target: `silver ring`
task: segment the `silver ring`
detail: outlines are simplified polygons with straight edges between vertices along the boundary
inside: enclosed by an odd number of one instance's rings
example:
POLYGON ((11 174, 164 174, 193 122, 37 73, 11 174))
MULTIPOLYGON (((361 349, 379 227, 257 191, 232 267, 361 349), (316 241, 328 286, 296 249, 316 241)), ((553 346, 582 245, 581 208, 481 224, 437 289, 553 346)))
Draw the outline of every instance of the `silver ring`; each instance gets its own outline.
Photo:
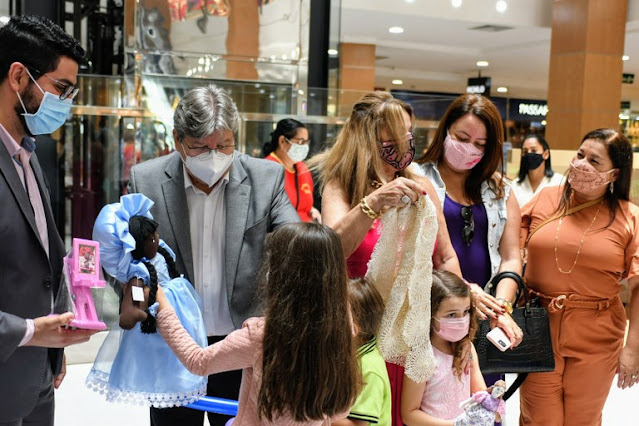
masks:
POLYGON ((409 204, 411 200, 409 196, 408 195, 404 195, 401 199, 401 201, 405 204, 409 204))

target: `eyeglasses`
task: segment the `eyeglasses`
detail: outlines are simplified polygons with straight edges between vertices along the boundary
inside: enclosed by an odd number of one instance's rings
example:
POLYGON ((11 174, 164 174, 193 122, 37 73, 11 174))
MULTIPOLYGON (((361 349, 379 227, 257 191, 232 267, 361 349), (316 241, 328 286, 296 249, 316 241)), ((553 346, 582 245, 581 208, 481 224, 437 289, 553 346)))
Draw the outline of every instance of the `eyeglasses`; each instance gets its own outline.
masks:
POLYGON ((44 76, 55 83, 58 88, 61 92, 59 96, 59 100, 74 99, 79 91, 79 89, 77 86, 68 84, 59 80, 52 78, 49 76, 34 68, 30 69, 41 76, 44 76))
POLYGON ((183 141, 183 145, 188 149, 192 151, 198 152, 201 154, 207 153, 208 154, 213 152, 217 153, 223 151, 227 151, 236 149, 234 144, 228 145, 219 145, 215 148, 210 148, 207 146, 198 146, 192 147, 187 144, 183 141))
POLYGON ((307 145, 309 142, 310 144, 310 139, 305 139, 307 140, 296 138, 290 138, 292 139, 285 138, 286 141, 291 144, 302 145, 307 145))
POLYGON ((461 206, 461 216, 464 221, 464 226, 462 230, 462 239, 468 247, 472 242, 474 234, 474 219, 472 210, 471 206, 461 206))

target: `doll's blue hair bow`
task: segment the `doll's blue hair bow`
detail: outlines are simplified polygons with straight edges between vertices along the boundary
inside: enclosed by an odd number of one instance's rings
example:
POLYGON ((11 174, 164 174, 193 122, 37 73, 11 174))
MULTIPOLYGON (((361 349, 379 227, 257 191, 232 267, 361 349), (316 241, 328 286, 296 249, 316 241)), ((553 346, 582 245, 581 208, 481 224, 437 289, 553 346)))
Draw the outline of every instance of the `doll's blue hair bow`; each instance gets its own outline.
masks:
POLYGON ((137 193, 122 196, 119 203, 114 203, 104 206, 95 221, 92 238, 100 243, 100 255, 101 263, 107 273, 123 283, 127 283, 132 277, 136 276, 148 281, 148 271, 143 264, 133 259, 131 252, 135 249, 136 243, 134 238, 129 232, 129 221, 132 216, 144 216, 153 220, 150 210, 155 203, 145 196, 137 193))

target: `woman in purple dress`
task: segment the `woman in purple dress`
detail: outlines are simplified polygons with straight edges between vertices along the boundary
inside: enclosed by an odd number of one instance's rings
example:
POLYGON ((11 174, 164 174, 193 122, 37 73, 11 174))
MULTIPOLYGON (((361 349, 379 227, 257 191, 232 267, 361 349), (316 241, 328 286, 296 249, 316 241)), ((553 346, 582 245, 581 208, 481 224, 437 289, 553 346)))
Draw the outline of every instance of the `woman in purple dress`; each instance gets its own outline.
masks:
MULTIPOLYGON (((519 247, 520 213, 519 206, 507 180, 501 173, 503 161, 503 126, 498 110, 490 100, 481 96, 467 94, 459 97, 451 104, 441 120, 433 141, 424 156, 417 160, 423 172, 432 182, 442 206, 452 244, 457 254, 464 278, 470 283, 481 319, 490 318, 492 327, 499 326, 516 346, 522 341, 523 333, 509 314, 515 302, 517 283, 509 278, 501 281, 496 290, 496 298, 482 290, 493 276, 502 271, 511 271, 521 274, 522 270, 519 247)), ((487 376, 485 382, 490 386, 499 376, 487 376)))

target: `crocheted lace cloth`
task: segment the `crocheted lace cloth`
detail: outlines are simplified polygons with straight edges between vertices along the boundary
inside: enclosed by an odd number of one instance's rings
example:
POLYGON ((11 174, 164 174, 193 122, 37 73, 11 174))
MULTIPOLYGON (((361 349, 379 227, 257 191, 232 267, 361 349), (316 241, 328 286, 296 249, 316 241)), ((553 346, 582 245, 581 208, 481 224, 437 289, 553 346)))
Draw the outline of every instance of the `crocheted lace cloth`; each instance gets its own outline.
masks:
POLYGON ((382 231, 370 259, 366 276, 376 287, 385 301, 385 310, 378 335, 379 350, 386 361, 404 366, 406 375, 415 382, 426 382, 433 373, 436 366, 430 340, 430 297, 432 282, 432 254, 436 239, 438 226, 435 206, 427 195, 421 198, 414 206, 389 210, 381 219, 382 231))

